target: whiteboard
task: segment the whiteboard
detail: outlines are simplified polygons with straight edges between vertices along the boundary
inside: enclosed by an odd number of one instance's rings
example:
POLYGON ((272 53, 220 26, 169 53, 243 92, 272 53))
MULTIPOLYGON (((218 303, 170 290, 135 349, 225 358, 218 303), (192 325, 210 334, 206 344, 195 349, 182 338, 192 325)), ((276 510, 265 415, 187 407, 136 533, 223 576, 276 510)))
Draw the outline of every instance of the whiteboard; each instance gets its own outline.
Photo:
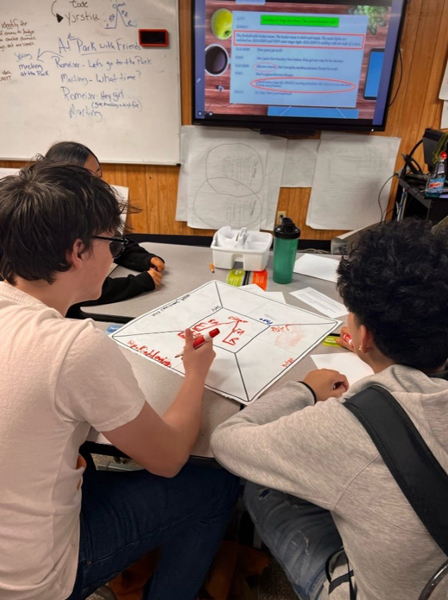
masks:
POLYGON ((44 153, 54 142, 66 140, 78 141, 90 147, 102 162, 172 164, 179 163, 180 127, 180 80, 177 0, 36 0, 0 1, 0 159, 29 159, 38 153, 44 153), (138 42, 138 33, 139 29, 166 29, 169 34, 169 45, 165 48, 142 48, 138 42))

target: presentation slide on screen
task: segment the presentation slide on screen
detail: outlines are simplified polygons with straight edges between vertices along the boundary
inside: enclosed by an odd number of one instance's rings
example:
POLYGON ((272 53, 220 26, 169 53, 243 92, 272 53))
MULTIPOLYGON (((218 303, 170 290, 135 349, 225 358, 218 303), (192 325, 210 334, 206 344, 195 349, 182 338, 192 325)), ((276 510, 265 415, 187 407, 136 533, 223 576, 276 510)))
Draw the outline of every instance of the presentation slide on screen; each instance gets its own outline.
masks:
POLYGON ((308 116, 339 118, 373 119, 380 86, 391 13, 390 5, 357 5, 281 2, 249 3, 208 0, 196 0, 196 22, 205 25, 196 29, 195 53, 196 69, 196 116, 204 118, 215 115, 308 116))
POLYGON ((367 16, 349 15, 345 16, 272 14, 257 12, 236 11, 234 15, 234 27, 232 39, 232 56, 230 86, 230 103, 292 105, 323 107, 355 107, 357 99, 368 21, 367 16))

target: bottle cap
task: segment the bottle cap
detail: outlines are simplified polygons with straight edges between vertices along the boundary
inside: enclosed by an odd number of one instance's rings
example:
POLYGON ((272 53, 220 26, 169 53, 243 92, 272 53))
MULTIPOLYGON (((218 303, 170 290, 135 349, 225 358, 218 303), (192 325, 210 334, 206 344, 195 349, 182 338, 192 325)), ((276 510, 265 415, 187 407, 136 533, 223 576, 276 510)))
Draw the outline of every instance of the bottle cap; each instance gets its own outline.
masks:
POLYGON ((287 217, 283 217, 281 225, 277 226, 274 230, 274 236, 279 238, 286 239, 295 239, 300 237, 300 230, 294 223, 291 219, 287 217))
POLYGON ((443 151, 442 153, 441 151, 440 158, 442 158, 444 160, 448 159, 447 158, 447 152, 443 151))

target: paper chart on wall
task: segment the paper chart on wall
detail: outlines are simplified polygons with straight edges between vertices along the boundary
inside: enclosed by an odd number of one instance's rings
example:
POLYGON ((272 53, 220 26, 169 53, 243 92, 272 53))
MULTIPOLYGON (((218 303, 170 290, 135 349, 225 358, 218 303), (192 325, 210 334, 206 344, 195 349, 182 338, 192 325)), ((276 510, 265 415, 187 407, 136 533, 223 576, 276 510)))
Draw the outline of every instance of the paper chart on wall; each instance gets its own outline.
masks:
POLYGON ((379 222, 384 216, 388 203, 391 181, 385 182, 393 175, 400 142, 399 138, 391 137, 322 132, 306 222, 308 226, 318 229, 354 230, 379 222), (380 201, 381 209, 377 200, 381 191, 380 201))
POLYGON ((181 142, 182 167, 179 181, 176 220, 187 220, 189 227, 217 229, 225 225, 235 228, 247 227, 253 230, 273 228, 280 187, 286 144, 286 140, 244 131, 236 131, 183 127, 181 142))
POLYGON ((317 160, 317 156, 320 140, 288 140, 287 145, 281 183, 282 187, 311 187, 317 160))
POLYGON ((179 374, 184 375, 182 359, 174 357, 183 350, 183 331, 188 327, 198 334, 217 327, 221 333, 213 340, 216 356, 206 381, 206 388, 244 404, 251 403, 339 325, 339 321, 321 316, 217 281, 211 281, 187 294, 141 316, 122 327, 111 337, 120 345, 179 374))
POLYGON ((443 106, 441 118, 441 129, 447 129, 448 127, 448 101, 443 101, 443 106))
POLYGON ((448 100, 448 60, 447 62, 442 82, 439 94, 439 98, 443 100, 448 100))
POLYGON ((194 134, 196 128, 189 126, 181 126, 180 147, 180 159, 181 167, 179 171, 178 190, 177 195, 176 214, 175 219, 178 221, 188 221, 188 154, 189 140, 194 134))
POLYGON ((274 229, 276 221, 276 216, 278 201, 282 179, 283 168, 284 164, 287 144, 287 140, 283 138, 271 138, 270 141, 267 165, 267 196, 264 205, 265 208, 262 213, 262 219, 260 225, 260 229, 270 230, 274 229))

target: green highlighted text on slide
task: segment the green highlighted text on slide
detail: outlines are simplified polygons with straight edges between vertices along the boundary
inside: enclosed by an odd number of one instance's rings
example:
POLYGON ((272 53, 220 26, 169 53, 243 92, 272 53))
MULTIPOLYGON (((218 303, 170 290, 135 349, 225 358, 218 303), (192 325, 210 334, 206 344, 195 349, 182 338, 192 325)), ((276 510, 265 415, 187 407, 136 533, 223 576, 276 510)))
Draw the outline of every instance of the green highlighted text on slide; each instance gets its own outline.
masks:
POLYGON ((339 23, 340 19, 337 17, 299 16, 275 15, 261 15, 260 25, 289 26, 314 27, 339 27, 339 23))

